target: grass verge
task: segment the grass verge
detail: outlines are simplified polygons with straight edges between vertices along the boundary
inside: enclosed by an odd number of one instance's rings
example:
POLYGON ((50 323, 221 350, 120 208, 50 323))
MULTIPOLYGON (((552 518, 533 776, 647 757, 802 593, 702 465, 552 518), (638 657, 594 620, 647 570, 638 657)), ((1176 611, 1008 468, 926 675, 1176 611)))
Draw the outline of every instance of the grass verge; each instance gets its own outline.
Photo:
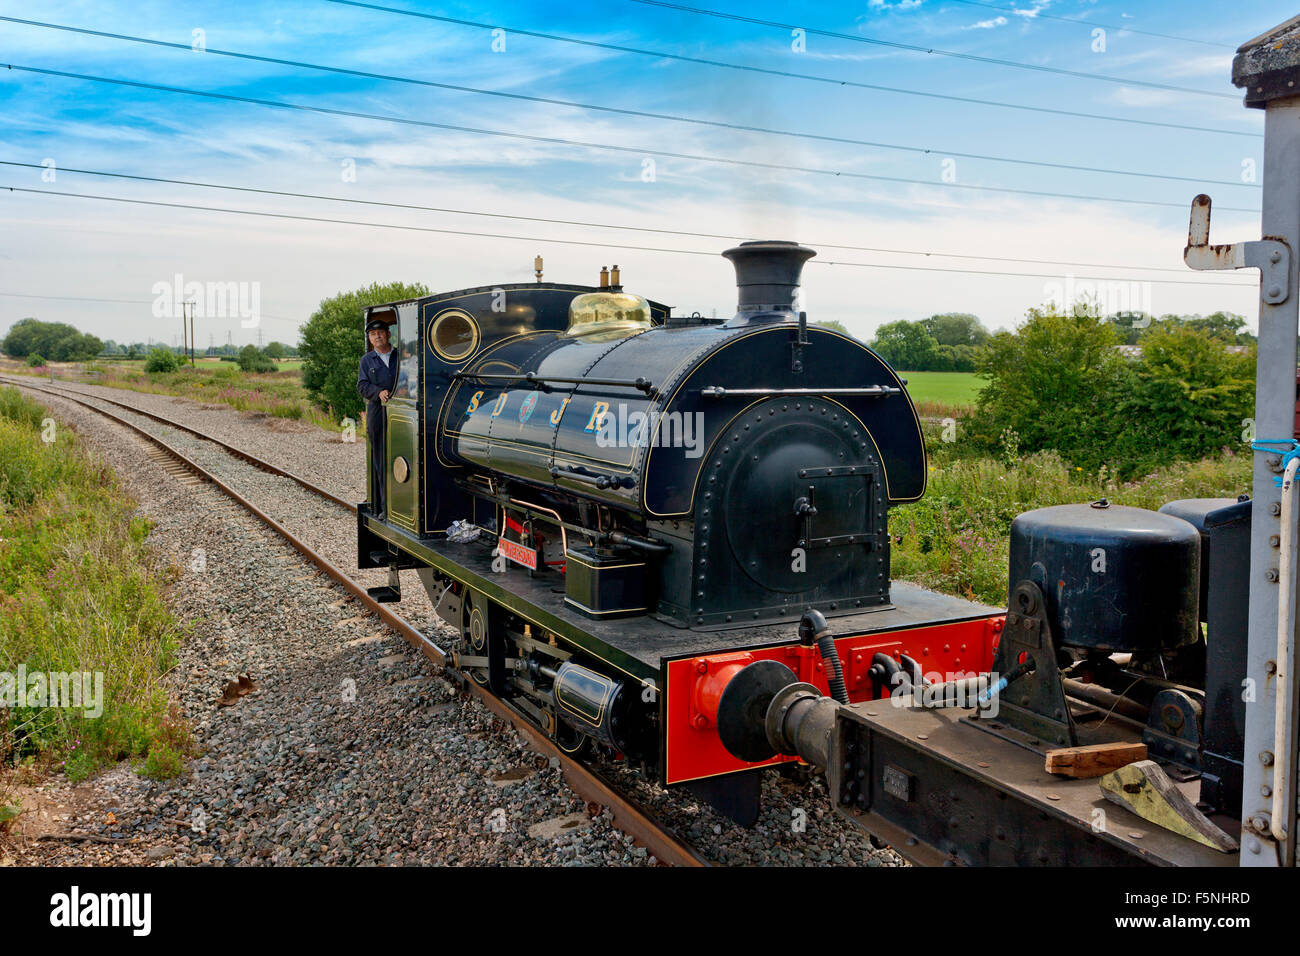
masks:
POLYGON ((1103 496, 1115 504, 1155 509, 1172 500, 1205 497, 1234 497, 1251 489, 1251 458, 1225 450, 1219 457, 1171 464, 1134 482, 1118 482, 1104 468, 1093 474, 1069 465, 1055 452, 1040 452, 1010 465, 991 458, 957 458, 944 463, 932 458, 927 493, 920 502, 893 507, 890 517, 892 577, 997 606, 1006 606, 1009 584, 1009 531, 1012 520, 1021 512, 1055 505, 1088 502, 1103 496))
POLYGON ((12 388, 0 388, 0 760, 10 766, 30 764, 82 779, 119 760, 135 757, 150 776, 175 776, 193 745, 187 725, 170 706, 163 676, 173 665, 183 630, 162 598, 167 574, 156 572, 146 541, 151 525, 137 515, 110 468, 88 454, 71 430, 12 388))

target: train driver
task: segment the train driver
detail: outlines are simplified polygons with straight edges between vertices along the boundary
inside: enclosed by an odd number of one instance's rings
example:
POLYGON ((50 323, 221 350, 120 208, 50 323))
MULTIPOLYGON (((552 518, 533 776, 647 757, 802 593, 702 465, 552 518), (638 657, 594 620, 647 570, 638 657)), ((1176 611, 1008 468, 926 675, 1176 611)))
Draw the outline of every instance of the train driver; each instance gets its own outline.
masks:
POLYGON ((371 449, 371 469, 374 491, 373 512, 382 520, 385 516, 385 488, 386 466, 385 443, 385 406, 395 385, 398 368, 398 358, 390 343, 389 325, 377 318, 366 324, 366 332, 371 348, 361 358, 357 388, 360 395, 367 401, 366 416, 366 427, 371 449))

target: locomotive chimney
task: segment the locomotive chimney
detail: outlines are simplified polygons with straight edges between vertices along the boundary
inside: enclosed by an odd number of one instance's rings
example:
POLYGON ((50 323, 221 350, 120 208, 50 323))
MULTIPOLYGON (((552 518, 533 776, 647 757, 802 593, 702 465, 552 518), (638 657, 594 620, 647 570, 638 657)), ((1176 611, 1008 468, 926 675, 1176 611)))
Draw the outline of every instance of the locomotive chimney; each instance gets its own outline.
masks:
POLYGON ((745 242, 722 253, 735 267, 739 297, 737 315, 725 325, 730 327, 765 321, 795 321, 800 308, 797 302, 801 272, 805 261, 816 255, 815 251, 792 241, 766 240, 745 242))

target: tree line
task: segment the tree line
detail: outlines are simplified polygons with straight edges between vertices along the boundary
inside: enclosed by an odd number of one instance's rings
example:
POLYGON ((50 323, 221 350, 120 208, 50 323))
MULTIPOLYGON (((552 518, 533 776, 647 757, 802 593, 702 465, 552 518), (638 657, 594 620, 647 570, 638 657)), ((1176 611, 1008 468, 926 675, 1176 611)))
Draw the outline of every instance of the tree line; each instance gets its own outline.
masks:
MULTIPOLYGON (((16 359, 34 359, 63 362, 89 361, 98 358, 145 358, 157 349, 178 356, 186 354, 185 348, 141 342, 122 344, 111 339, 102 340, 65 323, 45 322, 29 316, 16 322, 0 342, 0 351, 16 359)), ((298 347, 275 341, 262 348, 250 345, 242 348, 233 345, 213 346, 195 350, 195 354, 210 357, 226 357, 238 362, 250 349, 272 361, 298 357, 298 347)))
MULTIPOLYGON (((901 320, 881 325, 869 346, 896 369, 906 371, 939 371, 978 372, 992 336, 976 316, 968 313, 942 313, 917 321, 901 320)), ((1104 321, 1114 328, 1116 345, 1143 346, 1145 337, 1155 332, 1179 328, 1196 330, 1225 345, 1247 346, 1255 342, 1255 336, 1247 329, 1244 317, 1220 310, 1208 316, 1167 314, 1157 317, 1144 312, 1123 312, 1108 316, 1104 321)), ((820 323, 829 326, 845 331, 840 323, 820 323)), ((1093 313, 1093 307, 1085 303, 1082 307, 1093 313)))

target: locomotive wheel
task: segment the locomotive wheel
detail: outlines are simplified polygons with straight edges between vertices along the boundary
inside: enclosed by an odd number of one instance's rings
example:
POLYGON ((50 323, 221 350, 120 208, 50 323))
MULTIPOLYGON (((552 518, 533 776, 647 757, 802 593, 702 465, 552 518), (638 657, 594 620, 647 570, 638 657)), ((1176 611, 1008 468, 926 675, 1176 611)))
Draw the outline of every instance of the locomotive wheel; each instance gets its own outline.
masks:
MULTIPOLYGON (((467 654, 478 656, 486 656, 488 652, 488 624, 485 609, 484 598, 474 599, 467 590, 462 607, 462 631, 463 645, 467 654)), ((480 685, 486 685, 488 681, 487 671, 483 668, 470 668, 467 673, 480 685)))

